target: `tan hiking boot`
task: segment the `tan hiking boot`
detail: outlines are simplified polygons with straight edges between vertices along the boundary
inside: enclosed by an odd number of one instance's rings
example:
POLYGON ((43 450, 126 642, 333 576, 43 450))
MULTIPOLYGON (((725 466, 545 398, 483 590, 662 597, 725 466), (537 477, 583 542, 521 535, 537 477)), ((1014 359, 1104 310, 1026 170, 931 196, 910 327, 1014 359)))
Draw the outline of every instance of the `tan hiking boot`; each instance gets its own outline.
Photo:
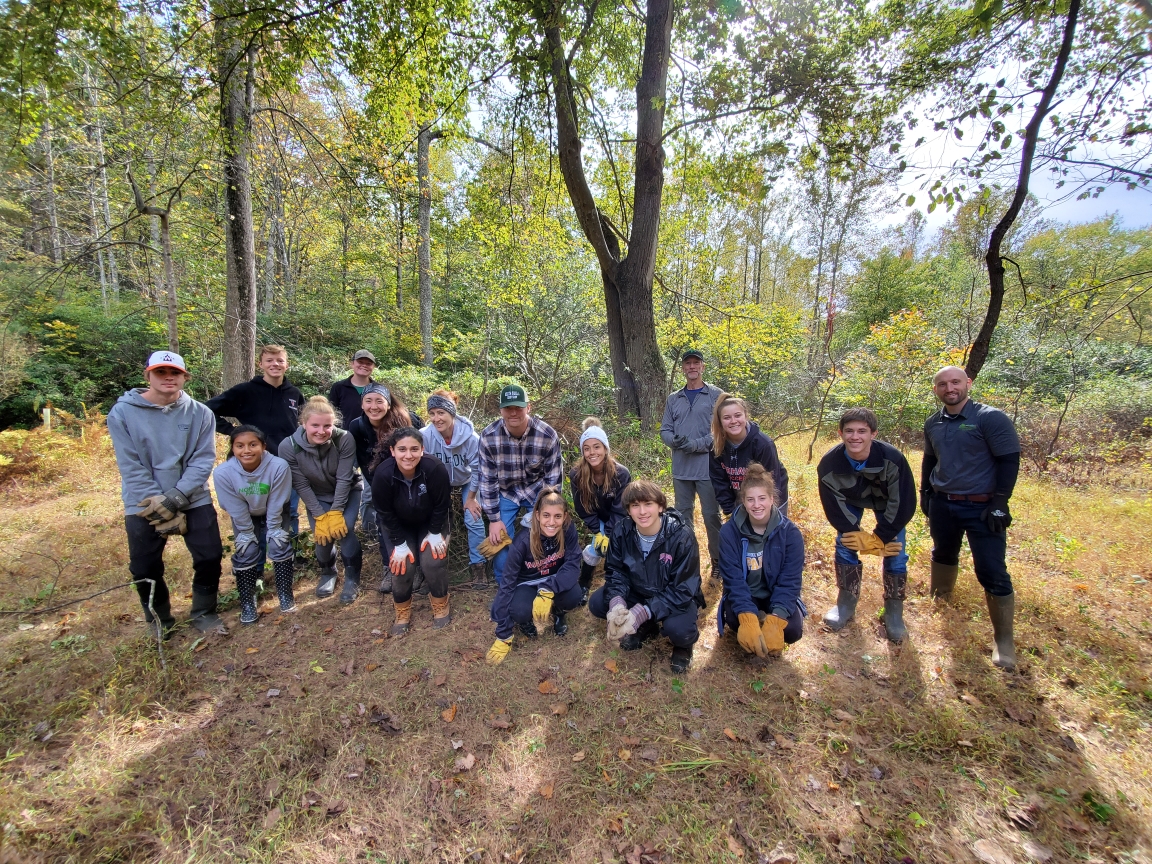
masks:
POLYGON ((402 603, 394 601, 395 617, 395 622, 390 632, 392 636, 404 635, 408 632, 411 614, 412 600, 410 599, 402 603))
POLYGON ((430 602, 434 617, 433 624, 433 629, 440 629, 448 625, 452 621, 451 616, 449 600, 449 596, 447 595, 441 598, 430 596, 430 602))

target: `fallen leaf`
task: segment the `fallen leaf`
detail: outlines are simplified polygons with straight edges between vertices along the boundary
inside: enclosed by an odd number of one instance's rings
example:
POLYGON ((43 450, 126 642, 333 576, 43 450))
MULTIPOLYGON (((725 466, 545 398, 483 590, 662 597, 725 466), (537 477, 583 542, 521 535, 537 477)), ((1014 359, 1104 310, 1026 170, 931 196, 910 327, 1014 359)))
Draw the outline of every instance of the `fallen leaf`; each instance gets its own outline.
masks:
POLYGON ((254 646, 246 649, 245 652, 247 654, 253 654, 258 653, 260 649, 254 646))
POLYGON ((967 691, 963 691, 959 696, 960 700, 973 707, 983 707, 983 703, 974 695, 967 691))
POLYGON ((351 676, 354 671, 354 660, 349 660, 347 664, 340 669, 342 673, 347 676, 351 676))
POLYGON ((765 864, 797 864, 797 856, 786 851, 783 841, 780 841, 768 855, 760 860, 767 862, 765 864))
POLYGON ((275 698, 280 696, 281 692, 280 689, 272 688, 267 691, 267 698, 275 698))
POLYGON ((743 858, 745 853, 744 849, 730 834, 726 838, 728 849, 738 858, 743 858))
POLYGON ((323 631, 324 635, 332 634, 334 627, 330 626, 323 631))
POLYGON ((379 664, 373 663, 368 663, 365 667, 365 672, 371 672, 378 668, 379 668, 379 664))
POLYGON ((452 722, 456 716, 458 707, 456 703, 452 703, 450 707, 441 712, 441 718, 446 722, 452 722))
POLYGON ((855 856, 854 841, 849 837, 840 840, 837 846, 839 853, 846 858, 851 858, 855 856))
POLYGON ((730 728, 725 728, 722 733, 733 742, 739 741, 739 736, 730 728))
POLYGON ((575 763, 582 762, 586 757, 586 752, 583 750, 579 751, 571 757, 571 761, 575 763))
POLYGON ((622 740, 626 747, 633 747, 638 745, 642 742, 640 738, 635 736, 624 736, 622 740))
POLYGON ((385 644, 386 640, 386 638, 378 638, 373 641, 374 646, 375 645, 381 645, 385 644))
POLYGON ((1032 712, 1022 709, 1016 709, 1009 706, 1004 709, 1007 716, 1012 720, 1021 724, 1029 724, 1033 721, 1034 717, 1032 712))
POLYGON ((639 758, 651 762, 657 762, 659 758, 658 751, 653 747, 647 747, 638 753, 639 758))
POLYGON ((615 659, 607 659, 604 664, 604 668, 613 673, 618 673, 618 665, 615 659))
POLYGON ((629 750, 621 748, 618 752, 618 757, 623 761, 630 761, 631 754, 629 750))
POLYGON ((569 707, 567 703, 562 702, 551 705, 551 714, 557 716, 563 716, 568 713, 569 707))
POLYGON ((829 781, 827 785, 828 790, 833 792, 837 791, 841 788, 839 784, 833 781, 829 781))
POLYGON ((446 685, 447 681, 447 674, 438 674, 433 680, 433 686, 437 686, 437 687, 446 685))
POLYGON ((400 734, 402 730, 397 719, 389 713, 377 711, 374 706, 373 712, 369 717, 369 723, 376 725, 384 732, 389 735, 394 736, 400 734))
POLYGON ((618 834, 623 831, 623 827, 622 822, 617 819, 611 818, 607 820, 606 827, 610 832, 618 834))
POLYGON ((507 715, 501 714, 487 721, 491 728, 507 730, 511 728, 513 724, 509 717, 507 715))
POLYGON ((551 679, 540 682, 538 689, 541 694, 553 694, 559 691, 555 683, 551 679))
POLYGON ((1013 858, 992 840, 982 839, 974 843, 972 848, 977 859, 985 864, 1014 864, 1013 858))
POLYGON ((264 796, 267 799, 272 799, 278 796, 282 787, 282 781, 278 778, 274 778, 266 785, 264 796))
POLYGON ((964 748, 972 748, 975 746, 973 742, 965 739, 961 739, 957 741, 957 745, 964 748))
POLYGON ((879 829, 883 824, 883 820, 874 814, 871 813, 870 809, 866 806, 861 805, 858 809, 861 819, 868 827, 879 829))
POLYGON ((1051 849, 1032 840, 1026 840, 1022 845, 1025 852, 1031 859, 1041 864, 1047 864, 1053 857, 1053 853, 1051 849))
POLYGON ((302 808, 308 809, 317 805, 322 801, 321 796, 316 791, 309 791, 304 794, 301 803, 302 808))
POLYGON ((1006 818, 1018 827, 1025 830, 1032 830, 1037 826, 1038 816, 1043 804, 1041 798, 1031 796, 1023 802, 1016 802, 1006 807, 1006 818))
POLYGON ((1057 821, 1060 827, 1075 833, 1084 834, 1090 830, 1088 825, 1081 820, 1069 815, 1064 815, 1057 821))
POLYGON ((278 806, 269 811, 264 820, 264 826, 265 830, 271 830, 279 821, 283 814, 282 808, 278 806))
POLYGON ((341 799, 328 806, 325 814, 330 817, 338 815, 347 809, 347 803, 341 799))
POLYGON ((836 720, 844 722, 849 722, 856 718, 850 713, 841 709, 832 710, 832 715, 836 720))
POLYGON ((777 746, 782 749, 791 749, 795 746, 792 741, 784 736, 774 733, 773 738, 777 746))
POLYGON ((454 750, 462 749, 463 745, 463 739, 451 739, 451 745, 454 750))
POLYGON ((552 799, 554 792, 554 784, 550 782, 541 787, 539 791, 542 797, 548 800, 552 799))
POLYGON ((193 649, 197 653, 207 649, 210 645, 202 639, 198 640, 193 649))
POLYGON ((458 772, 469 771, 474 767, 477 758, 470 752, 462 757, 458 757, 455 761, 455 767, 458 772))

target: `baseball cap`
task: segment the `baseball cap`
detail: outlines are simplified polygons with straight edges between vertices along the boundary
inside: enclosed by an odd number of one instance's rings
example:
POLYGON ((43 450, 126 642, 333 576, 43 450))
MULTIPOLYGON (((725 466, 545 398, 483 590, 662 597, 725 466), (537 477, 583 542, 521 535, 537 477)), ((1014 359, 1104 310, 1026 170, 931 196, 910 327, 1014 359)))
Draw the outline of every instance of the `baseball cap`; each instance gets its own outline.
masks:
POLYGON ((509 407, 527 407, 528 403, 528 399, 525 389, 517 384, 509 384, 502 388, 500 395, 500 408, 509 407))
POLYGON ((701 351, 695 348, 691 348, 683 352, 681 359, 682 363, 689 359, 697 359, 703 362, 705 358, 701 351))
POLYGON ((367 359, 376 364, 376 359, 372 353, 364 348, 356 352, 353 356, 353 361, 363 359, 367 359))
POLYGON ((167 367, 175 368, 187 374, 188 372, 185 362, 181 355, 170 351, 157 351, 152 353, 149 357, 144 371, 146 372, 158 368, 167 367))

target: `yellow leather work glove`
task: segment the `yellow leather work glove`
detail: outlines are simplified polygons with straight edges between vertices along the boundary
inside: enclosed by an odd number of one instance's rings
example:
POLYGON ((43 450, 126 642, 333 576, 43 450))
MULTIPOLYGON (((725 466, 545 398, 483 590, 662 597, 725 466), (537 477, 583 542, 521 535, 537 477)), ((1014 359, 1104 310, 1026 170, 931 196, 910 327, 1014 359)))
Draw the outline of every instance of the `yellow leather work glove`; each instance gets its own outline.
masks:
POLYGON ((750 612, 738 613, 739 625, 737 636, 738 643, 746 652, 755 654, 759 657, 765 657, 768 651, 757 614, 750 612))
POLYGON ((512 636, 506 640, 497 638, 487 653, 486 658, 486 662, 490 665, 500 665, 510 651, 512 643, 512 636))
POLYGON ((605 534, 598 532, 593 536, 593 545, 598 554, 602 556, 606 556, 609 546, 609 539, 605 534))
POLYGON ((846 532, 841 535, 840 541, 843 546, 848 549, 859 553, 862 549, 867 537, 869 536, 866 532, 858 530, 856 531, 846 532))
POLYGON ((327 514, 323 514, 327 517, 327 532, 329 536, 333 541, 341 539, 347 535, 348 529, 342 511, 338 510, 331 510, 327 514))
POLYGON ((858 554, 863 554, 881 556, 885 556, 885 545, 883 541, 873 533, 864 535, 858 554))
POLYGON ((492 544, 487 537, 477 546, 477 550, 487 559, 491 559, 502 549, 511 544, 511 540, 506 531, 501 531, 500 540, 497 544, 492 544))
POLYGON ((784 630, 787 624, 786 620, 770 613, 766 617, 762 627, 762 635, 767 652, 778 654, 784 650, 784 630))
POLYGON ((542 630, 548 626, 550 622, 554 596, 554 592, 548 590, 540 589, 532 605, 532 611, 533 621, 538 630, 542 630))
POLYGON ((332 538, 328 532, 327 527, 327 513, 323 513, 315 518, 314 522, 313 535, 314 543, 318 546, 322 546, 327 545, 332 542, 332 538))
POLYGON ((883 557, 890 557, 898 555, 903 551, 903 544, 897 540, 893 540, 883 544, 883 557))

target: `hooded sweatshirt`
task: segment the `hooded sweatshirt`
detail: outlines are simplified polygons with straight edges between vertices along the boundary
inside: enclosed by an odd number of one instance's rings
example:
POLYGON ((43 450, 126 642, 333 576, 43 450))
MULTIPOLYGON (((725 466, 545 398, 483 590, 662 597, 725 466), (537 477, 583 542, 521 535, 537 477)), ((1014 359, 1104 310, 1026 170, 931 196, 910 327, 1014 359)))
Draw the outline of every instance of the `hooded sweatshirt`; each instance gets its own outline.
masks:
MULTIPOLYGON (((774 506, 763 535, 753 529, 746 510, 741 506, 721 529, 719 565, 723 582, 723 602, 729 603, 736 614, 766 610, 786 620, 796 611, 800 598, 805 557, 804 542, 799 528, 774 506)), ((719 627, 723 633, 722 615, 718 615, 719 627)))
POLYGON ((255 471, 247 472, 236 457, 229 457, 213 471, 214 486, 219 504, 228 514, 236 533, 253 531, 252 516, 267 516, 267 530, 272 531, 282 527, 281 520, 285 507, 289 501, 292 489, 291 470, 285 460, 266 451, 255 471))
POLYGON ((630 598, 637 598, 648 607, 654 620, 659 621, 673 614, 687 611, 694 602, 700 609, 706 604, 701 589, 699 549, 692 529, 677 511, 668 508, 661 516, 661 528, 647 554, 643 550, 635 523, 629 516, 622 519, 613 530, 605 563, 605 599, 609 601, 618 596, 628 602, 630 598))
POLYGON ((531 531, 527 529, 518 531, 509 548, 496 597, 492 604, 491 618, 497 625, 496 638, 506 639, 513 634, 513 623, 510 610, 515 591, 521 585, 537 586, 538 590, 550 590, 557 596, 569 590, 579 581, 581 550, 576 526, 570 522, 564 530, 564 555, 559 554, 559 538, 541 537, 544 556, 536 560, 531 550, 531 531))
POLYGON ((234 417, 242 424, 254 425, 265 433, 269 452, 276 453, 282 440, 292 434, 298 426, 298 413, 304 402, 301 392, 286 379, 277 388, 270 384, 260 375, 232 387, 209 400, 206 405, 217 417, 216 430, 219 434, 230 435, 235 427, 225 417, 234 417))
POLYGON ((454 421, 451 444, 445 443, 442 435, 431 422, 421 429, 426 454, 440 460, 449 471, 452 487, 463 486, 478 476, 479 466, 478 452, 479 448, 479 438, 471 421, 463 417, 457 416, 454 421))
POLYGON ((426 534, 443 534, 448 526, 450 502, 450 487, 447 469, 437 460, 425 453, 417 464, 413 479, 405 478, 394 457, 389 457, 378 466, 373 476, 371 489, 373 506, 394 547, 406 542, 415 555, 426 534))
POLYGON ((838 533, 861 530, 860 520, 850 508, 874 511, 876 516, 875 534, 884 542, 892 541, 913 517, 917 503, 915 481, 908 462, 900 451, 886 442, 874 440, 864 466, 858 469, 849 461, 844 443, 838 444, 827 452, 818 464, 819 492, 826 517, 838 533))
POLYGON ((737 506, 736 493, 743 481, 749 465, 755 461, 772 474, 776 490, 776 503, 782 508, 786 509, 788 498, 788 473, 779 458, 776 446, 770 437, 763 433, 755 422, 749 421, 744 439, 737 445, 728 442, 719 458, 710 452, 708 457, 710 478, 719 504, 725 514, 731 515, 737 506))
POLYGON ((211 503, 211 496, 206 484, 215 462, 215 417, 207 407, 182 392, 175 402, 166 406, 155 405, 144 398, 145 388, 135 388, 124 393, 110 411, 106 420, 122 482, 122 497, 126 514, 135 515, 142 509, 138 503, 149 497, 176 488, 190 500, 189 509, 211 503))
POLYGON ((606 493, 597 486, 595 490, 595 507, 590 511, 585 508, 582 496, 577 488, 577 468, 573 469, 569 476, 570 486, 575 512, 592 533, 602 532, 609 536, 616 524, 626 516, 621 500, 624 488, 631 482, 630 469, 616 462, 616 472, 609 489, 606 493))
POLYGON ((321 445, 314 445, 308 442, 304 428, 300 426, 292 435, 281 442, 278 455, 287 462, 291 470, 293 487, 304 502, 309 514, 314 518, 330 510, 344 510, 353 489, 361 488, 361 479, 356 467, 356 446, 352 435, 343 429, 335 428, 330 440, 321 445), (327 506, 322 505, 321 500, 332 502, 327 506))

